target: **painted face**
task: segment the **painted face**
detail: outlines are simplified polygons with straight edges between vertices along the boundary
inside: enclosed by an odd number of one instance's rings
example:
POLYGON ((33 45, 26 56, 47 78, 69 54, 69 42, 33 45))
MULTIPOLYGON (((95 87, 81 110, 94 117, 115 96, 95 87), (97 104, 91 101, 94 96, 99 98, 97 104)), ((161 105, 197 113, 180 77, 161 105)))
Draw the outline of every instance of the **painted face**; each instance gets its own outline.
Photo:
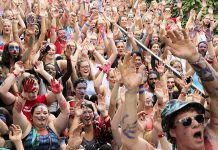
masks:
POLYGON ((50 64, 45 66, 45 71, 49 73, 52 77, 55 77, 56 75, 56 70, 54 65, 50 64))
POLYGON ((42 105, 41 105, 37 107, 36 107, 33 113, 32 120, 33 118, 33 124, 38 127, 42 127, 41 128, 46 126, 48 123, 49 114, 48 109, 46 106, 42 105))
POLYGON ((88 77, 90 74, 90 66, 88 62, 86 61, 82 62, 81 61, 80 68, 80 72, 82 77, 87 78, 88 78, 88 77))
POLYGON ((39 85, 37 81, 35 79, 34 82, 35 80, 33 87, 34 85, 34 88, 35 90, 31 92, 28 92, 27 95, 27 99, 31 101, 38 99, 37 98, 38 93, 39 89, 39 85))
POLYGON ((168 92, 171 93, 173 92, 173 89, 175 85, 175 81, 174 78, 168 78, 167 83, 168 92))
POLYGON ((136 56, 135 63, 135 64, 136 69, 140 69, 139 68, 142 64, 142 60, 140 56, 136 56))
POLYGON ((81 115, 81 119, 82 123, 86 126, 88 126, 92 125, 93 117, 94 119, 94 114, 92 110, 93 109, 87 108, 89 107, 84 107, 83 110, 83 114, 81 115))
POLYGON ((197 121, 202 120, 202 117, 197 117, 198 113, 197 112, 193 110, 189 110, 188 112, 185 112, 178 115, 175 120, 175 124, 176 128, 174 129, 170 129, 170 135, 176 139, 177 146, 181 148, 182 149, 193 149, 200 150, 204 149, 204 123, 200 123, 197 121), (182 122, 186 122, 190 121, 190 118, 188 119, 187 117, 191 117, 192 119, 191 124, 188 126, 184 126, 182 122), (195 118, 197 119, 194 119, 195 118))
POLYGON ((75 93, 76 97, 80 99, 84 99, 85 95, 86 95, 86 91, 87 87, 86 83, 82 82, 78 84, 77 85, 75 89, 75 93))
POLYGON ((11 57, 14 58, 15 58, 19 55, 20 49, 19 45, 15 42, 11 42, 8 47, 8 51, 11 57))
POLYGON ((198 52, 203 56, 205 56, 208 49, 208 46, 204 43, 200 43, 198 47, 198 52))
POLYGON ((153 44, 151 48, 151 49, 157 56, 158 52, 159 54, 160 48, 158 44, 153 44))
POLYGON ((156 74, 153 73, 149 75, 148 78, 148 84, 150 88, 154 89, 155 88, 155 84, 158 79, 156 74))

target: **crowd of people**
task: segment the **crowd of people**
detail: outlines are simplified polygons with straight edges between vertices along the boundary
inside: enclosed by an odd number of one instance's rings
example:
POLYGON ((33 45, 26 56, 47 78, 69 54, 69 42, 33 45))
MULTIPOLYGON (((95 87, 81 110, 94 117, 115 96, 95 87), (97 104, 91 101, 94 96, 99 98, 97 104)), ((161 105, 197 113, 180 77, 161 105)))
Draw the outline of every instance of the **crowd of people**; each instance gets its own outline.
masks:
POLYGON ((91 150, 151 150, 155 149, 170 150, 218 150, 218 144, 218 65, 217 61, 218 47, 218 35, 214 34, 218 21, 215 20, 212 7, 207 6, 206 0, 202 0, 201 9, 197 13, 193 8, 188 15, 183 13, 181 0, 168 4, 165 0, 159 1, 153 0, 149 3, 141 0, 33 0, 5 0, 0 2, 0 97, 0 149, 34 150, 74 150, 78 149, 91 150), (145 50, 137 43, 136 39, 151 50, 155 56, 145 50), (177 7, 177 16, 173 16, 171 12, 173 7, 177 7), (182 22, 185 17, 189 17, 186 25, 182 27, 182 22), (170 65, 175 71, 166 67, 165 64, 170 65), (193 82, 197 86, 197 90, 192 87, 193 82), (181 74, 181 79, 174 73, 181 74), (121 29, 126 30, 125 34, 121 29))

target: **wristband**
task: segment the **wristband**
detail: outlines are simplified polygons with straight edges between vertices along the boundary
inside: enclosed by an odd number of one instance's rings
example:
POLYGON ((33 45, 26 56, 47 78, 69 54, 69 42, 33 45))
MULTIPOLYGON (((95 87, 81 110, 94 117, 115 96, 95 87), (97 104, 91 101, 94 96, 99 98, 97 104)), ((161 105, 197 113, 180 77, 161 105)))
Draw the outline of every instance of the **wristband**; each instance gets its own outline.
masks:
POLYGON ((88 27, 90 26, 86 21, 85 25, 88 27))
POLYGON ((157 135, 159 136, 157 137, 161 138, 165 136, 164 133, 162 133, 157 135))
POLYGON ((187 93, 183 92, 181 92, 180 95, 185 96, 186 96, 187 93))

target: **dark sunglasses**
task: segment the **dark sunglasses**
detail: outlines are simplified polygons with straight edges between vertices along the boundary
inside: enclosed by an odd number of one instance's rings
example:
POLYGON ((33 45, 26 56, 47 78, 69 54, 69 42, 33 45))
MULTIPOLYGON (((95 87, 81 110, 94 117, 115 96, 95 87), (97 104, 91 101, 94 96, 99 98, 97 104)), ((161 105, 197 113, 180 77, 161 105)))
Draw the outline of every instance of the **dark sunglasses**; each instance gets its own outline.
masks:
POLYGON ((205 118, 203 114, 199 114, 191 117, 186 117, 179 120, 177 121, 180 123, 184 126, 187 127, 191 125, 192 124, 192 120, 195 119, 199 124, 204 123, 205 118))

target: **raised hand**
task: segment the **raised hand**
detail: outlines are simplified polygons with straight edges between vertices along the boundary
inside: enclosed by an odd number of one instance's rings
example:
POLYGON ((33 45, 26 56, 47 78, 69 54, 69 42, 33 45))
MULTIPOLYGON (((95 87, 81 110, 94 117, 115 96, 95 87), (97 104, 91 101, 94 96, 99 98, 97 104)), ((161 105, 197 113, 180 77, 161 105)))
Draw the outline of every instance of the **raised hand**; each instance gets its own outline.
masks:
POLYGON ((165 44, 169 46, 173 49, 170 49, 171 53, 176 56, 180 58, 186 59, 190 62, 194 62, 198 60, 199 59, 199 55, 194 44, 193 44, 189 38, 188 33, 184 28, 181 32, 176 30, 171 30, 167 31, 167 34, 162 37, 164 42, 167 43, 165 44))
POLYGON ((23 87, 24 92, 25 92, 29 93, 35 91, 37 89, 35 85, 34 85, 36 81, 34 79, 30 78, 29 78, 24 82, 23 87))
POLYGON ((211 15, 213 15, 213 8, 211 7, 208 8, 208 13, 211 15))
POLYGON ((104 113, 106 110, 106 108, 104 96, 103 96, 100 94, 97 95, 98 99, 98 104, 96 104, 96 107, 99 112, 104 113))
POLYGON ((182 1, 180 0, 178 0, 177 4, 177 8, 180 9, 182 8, 182 1))
POLYGON ((67 47, 65 51, 64 52, 65 55, 67 59, 70 59, 72 54, 72 49, 69 44, 68 46, 67 44, 67 47))
POLYGON ((204 9, 207 5, 206 0, 202 0, 202 6, 204 9))
POLYGON ((76 128, 71 131, 69 137, 70 137, 68 141, 68 145, 70 148, 71 149, 77 149, 80 145, 82 142, 83 138, 85 134, 85 132, 82 132, 82 129, 84 125, 81 123, 76 127, 76 128))
POLYGON ((23 71, 24 73, 24 66, 22 61, 18 61, 17 63, 16 61, 14 68, 15 66, 15 70, 14 71, 18 74, 22 73, 23 71))
POLYGON ((157 72, 161 75, 163 75, 165 72, 165 67, 162 61, 159 61, 159 62, 156 68, 157 72))
POLYGON ((124 84, 125 85, 127 89, 134 89, 138 87, 141 83, 142 79, 144 75, 144 70, 145 66, 143 65, 142 64, 138 70, 138 73, 136 73, 135 62, 136 55, 135 55, 132 57, 129 51, 125 56, 124 59, 123 64, 121 61, 119 64, 119 68, 124 84))
POLYGON ((57 83, 54 77, 52 80, 51 78, 51 90, 54 94, 58 94, 61 93, 62 89, 60 83, 60 79, 57 83))
POLYGON ((9 134, 9 139, 14 143, 21 141, 22 139, 21 140, 22 135, 22 131, 19 125, 16 125, 12 124, 9 129, 10 129, 9 134))
POLYGON ((34 66, 34 70, 38 73, 42 72, 44 69, 43 62, 41 61, 37 61, 34 66))

